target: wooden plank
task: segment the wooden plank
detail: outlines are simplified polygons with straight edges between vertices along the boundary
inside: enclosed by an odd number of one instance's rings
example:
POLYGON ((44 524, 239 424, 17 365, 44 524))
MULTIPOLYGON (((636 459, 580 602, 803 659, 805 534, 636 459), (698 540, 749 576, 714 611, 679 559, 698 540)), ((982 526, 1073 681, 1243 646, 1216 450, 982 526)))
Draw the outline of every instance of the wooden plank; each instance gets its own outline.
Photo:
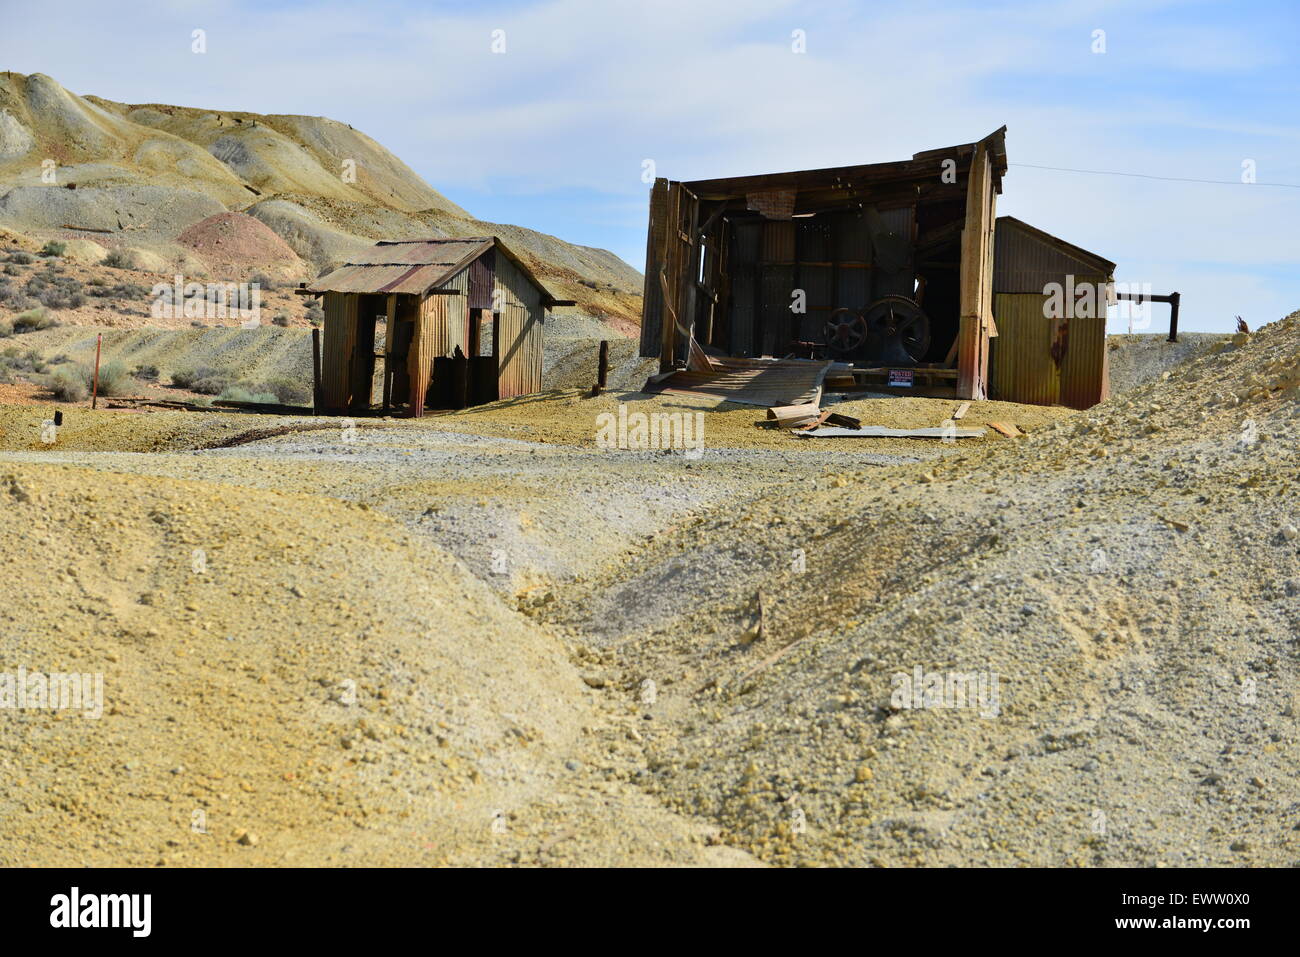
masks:
POLYGON ((955 431, 940 428, 897 429, 880 426, 866 426, 856 429, 823 426, 815 429, 795 431, 791 433, 802 437, 817 438, 843 437, 898 438, 975 438, 985 434, 986 429, 959 429, 955 431))
POLYGON ((954 420, 959 420, 964 418, 971 406, 971 402, 967 401, 958 405, 950 417, 954 420))
POLYGON ((1023 434, 1014 424, 1002 422, 989 422, 988 426, 1006 437, 1014 438, 1023 434))

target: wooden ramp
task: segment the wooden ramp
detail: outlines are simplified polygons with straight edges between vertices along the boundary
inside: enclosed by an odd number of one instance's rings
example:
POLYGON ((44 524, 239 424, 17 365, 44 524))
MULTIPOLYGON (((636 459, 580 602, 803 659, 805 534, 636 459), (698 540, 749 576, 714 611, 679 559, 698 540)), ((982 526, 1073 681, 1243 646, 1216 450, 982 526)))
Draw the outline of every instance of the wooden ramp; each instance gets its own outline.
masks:
POLYGON ((800 359, 768 360, 722 357, 709 357, 714 371, 680 370, 661 378, 653 377, 642 390, 648 393, 675 393, 712 395, 733 402, 766 407, 820 403, 823 382, 833 363, 800 359))

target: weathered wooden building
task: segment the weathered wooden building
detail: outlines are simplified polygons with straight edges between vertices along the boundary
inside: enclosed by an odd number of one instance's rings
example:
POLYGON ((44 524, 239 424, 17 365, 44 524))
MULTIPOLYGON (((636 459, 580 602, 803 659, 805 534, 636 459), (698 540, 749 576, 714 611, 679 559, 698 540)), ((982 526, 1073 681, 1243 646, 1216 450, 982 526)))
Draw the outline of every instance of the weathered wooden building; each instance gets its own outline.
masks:
POLYGON ((1114 273, 1116 264, 1008 215, 996 219, 992 304, 1000 335, 992 343, 990 397, 1015 402, 1087 408, 1107 398, 1109 393, 1106 336, 1107 309, 1114 301, 1114 273))
POLYGON ((987 397, 990 339, 997 335, 992 295, 995 206, 1007 165, 1003 127, 978 142, 924 152, 899 162, 686 182, 656 179, 651 194, 640 354, 660 357, 661 370, 711 368, 710 363, 692 355, 694 345, 707 357, 782 358, 790 355, 847 362, 856 383, 872 390, 974 399, 987 397))
POLYGON ((324 412, 364 412, 376 406, 418 417, 428 408, 454 408, 541 391, 544 315, 552 306, 573 304, 556 300, 524 264, 496 237, 380 241, 298 291, 322 297, 325 316, 320 366, 320 404, 324 412), (376 360, 380 361, 381 384, 376 386, 376 360), (380 327, 385 330, 382 345, 375 340, 380 327))

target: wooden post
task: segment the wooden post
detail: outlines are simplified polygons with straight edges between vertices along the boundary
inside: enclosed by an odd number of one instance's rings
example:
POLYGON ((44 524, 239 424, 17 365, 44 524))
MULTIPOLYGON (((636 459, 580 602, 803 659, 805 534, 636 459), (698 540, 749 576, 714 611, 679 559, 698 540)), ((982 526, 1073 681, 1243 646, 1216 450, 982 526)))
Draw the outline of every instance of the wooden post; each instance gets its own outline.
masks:
POLYGON ((600 395, 605 389, 607 385, 608 359, 609 342, 606 340, 601 340, 599 347, 597 381, 591 392, 592 397, 600 395))
POLYGON ((1170 294, 1169 299, 1171 305, 1170 328, 1168 341, 1174 343, 1178 342, 1177 335, 1178 321, 1180 301, 1180 292, 1174 292, 1170 294))
POLYGON ((320 415, 322 403, 320 342, 320 331, 317 327, 311 330, 312 344, 313 403, 313 415, 320 415))
POLYGON ((97 391, 101 352, 102 342, 102 332, 97 335, 96 357, 93 375, 92 390, 92 409, 97 409, 97 391))

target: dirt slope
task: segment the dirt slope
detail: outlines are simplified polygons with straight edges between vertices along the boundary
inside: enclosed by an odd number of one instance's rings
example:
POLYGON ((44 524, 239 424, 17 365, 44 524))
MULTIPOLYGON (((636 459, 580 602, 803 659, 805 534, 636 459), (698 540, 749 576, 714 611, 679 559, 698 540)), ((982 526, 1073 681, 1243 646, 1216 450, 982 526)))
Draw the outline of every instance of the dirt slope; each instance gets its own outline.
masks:
POLYGON ((985 445, 932 466, 845 471, 704 518, 563 597, 553 615, 619 655, 618 687, 629 690, 648 678, 662 686, 675 731, 647 758, 669 806, 719 819, 729 840, 774 863, 1107 865, 1295 864, 1300 858, 1295 787, 1300 684, 1293 643, 1300 630, 1300 543, 1296 502, 1299 314, 1127 396, 1006 446, 985 445), (895 677, 923 672, 999 675, 1001 697, 996 717, 968 709, 900 709, 893 699, 895 677), (765 636, 752 641, 761 590, 765 636))

